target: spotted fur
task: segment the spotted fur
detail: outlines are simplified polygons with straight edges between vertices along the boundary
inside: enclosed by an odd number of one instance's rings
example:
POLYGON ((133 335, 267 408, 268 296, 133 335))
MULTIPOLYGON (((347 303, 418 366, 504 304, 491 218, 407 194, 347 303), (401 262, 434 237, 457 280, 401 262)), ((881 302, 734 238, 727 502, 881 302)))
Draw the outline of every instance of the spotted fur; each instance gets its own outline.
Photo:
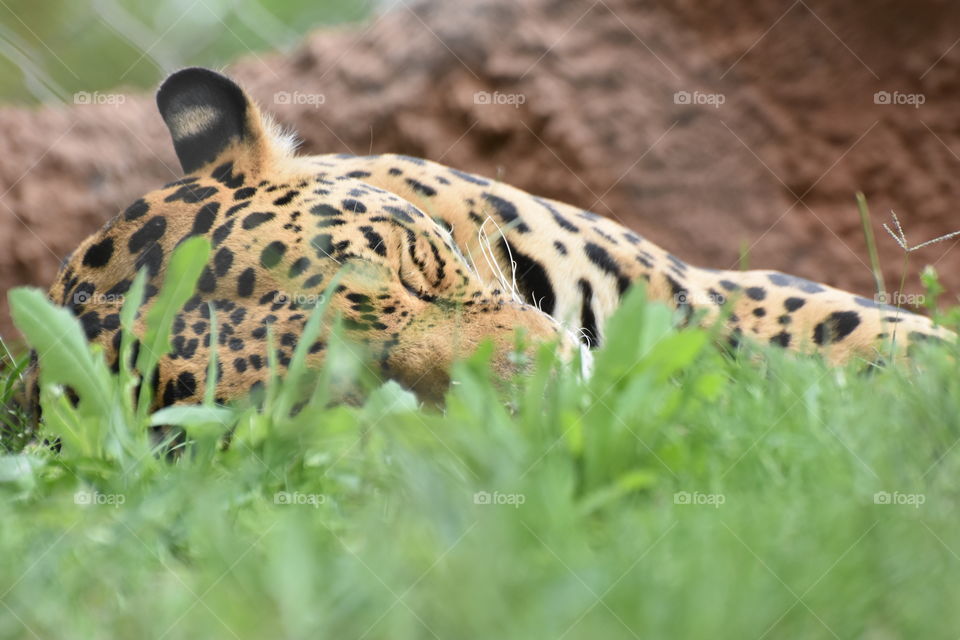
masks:
MULTIPOLYGON (((280 369, 288 366, 314 301, 338 271, 344 277, 330 304, 343 315, 349 336, 367 347, 371 365, 426 397, 438 397, 447 386, 450 363, 488 338, 495 344, 494 367, 504 375, 515 369, 509 356, 518 327, 536 342, 556 339, 567 354, 577 347, 574 332, 591 348, 603 343, 605 322, 633 282, 644 281, 649 297, 677 307, 684 319, 709 324, 722 321, 726 338, 733 343, 745 337, 800 351, 819 351, 835 363, 858 357, 872 361, 889 352, 893 335, 900 351, 920 339, 955 337, 924 318, 821 284, 773 271, 721 271, 693 267, 616 222, 567 204, 537 197, 505 184, 428 161, 406 156, 294 155, 243 91, 229 79, 203 69, 187 69, 170 76, 157 96, 187 176, 141 197, 75 250, 50 290, 50 298, 74 311, 90 340, 102 344, 116 368, 121 299, 139 268, 149 272, 147 305, 152 304, 174 248, 189 236, 209 237, 213 249, 195 294, 175 319, 171 352, 162 358, 155 384, 157 406, 201 399, 210 349, 216 347, 221 368, 216 396, 224 402, 266 383, 269 326, 280 369), (211 345, 209 302, 214 306, 219 327, 218 345, 211 345)), ((322 339, 309 346, 313 365, 323 361, 326 345, 322 339)))

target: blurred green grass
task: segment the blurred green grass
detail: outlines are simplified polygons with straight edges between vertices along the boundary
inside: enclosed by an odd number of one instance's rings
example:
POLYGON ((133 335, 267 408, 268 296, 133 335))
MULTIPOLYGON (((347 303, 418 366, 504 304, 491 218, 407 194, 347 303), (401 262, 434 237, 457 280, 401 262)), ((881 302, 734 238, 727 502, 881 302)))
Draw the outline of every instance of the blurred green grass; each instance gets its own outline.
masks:
POLYGON ((289 49, 313 28, 361 20, 371 12, 377 0, 177 0, 166 2, 147 0, 42 0, 0 0, 0 103, 72 102, 73 93, 103 91, 118 87, 150 87, 177 67, 196 65, 218 67, 250 52, 289 49))
MULTIPOLYGON (((44 357, 43 437, 59 437, 61 451, 4 440, 0 464, 0 638, 518 638, 949 638, 960 628, 960 514, 956 479, 960 471, 960 380, 956 375, 957 345, 921 347, 913 368, 889 366, 865 375, 857 366, 837 367, 770 348, 725 358, 700 328, 675 329, 671 309, 650 302, 635 288, 611 320, 589 381, 574 374, 547 344, 538 350, 535 372, 505 385, 494 379, 488 347, 456 366, 444 413, 418 407, 415 397, 395 384, 367 380, 355 351, 333 335, 318 379, 293 366, 267 391, 263 404, 166 409, 149 420, 132 406, 132 370, 109 373, 99 351, 88 349, 79 322, 35 290, 15 289, 12 302, 18 323, 44 357), (191 438, 175 462, 153 454, 147 423, 182 424, 191 438), (331 391, 338 382, 363 385, 369 391, 361 406, 330 406, 331 391), (300 412, 290 412, 308 387, 313 393, 300 412), (76 389, 81 399, 74 408, 62 385, 76 389), (230 448, 217 444, 229 430, 230 448)), ((194 239, 178 250, 194 282, 210 250, 194 239)), ((128 310, 138 308, 143 279, 131 288, 128 310)), ((179 307, 164 287, 155 304, 179 307)))

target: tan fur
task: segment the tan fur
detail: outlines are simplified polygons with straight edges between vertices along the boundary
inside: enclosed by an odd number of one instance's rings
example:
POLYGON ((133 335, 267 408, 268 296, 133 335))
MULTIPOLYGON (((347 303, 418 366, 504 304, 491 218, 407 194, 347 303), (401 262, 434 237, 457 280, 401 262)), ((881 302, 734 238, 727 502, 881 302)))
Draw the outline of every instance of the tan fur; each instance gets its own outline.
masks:
POLYGON ((184 138, 198 134, 208 127, 214 121, 218 118, 218 113, 213 108, 207 107, 194 107, 196 108, 187 109, 180 113, 171 125, 171 134, 174 139, 179 139, 184 138))

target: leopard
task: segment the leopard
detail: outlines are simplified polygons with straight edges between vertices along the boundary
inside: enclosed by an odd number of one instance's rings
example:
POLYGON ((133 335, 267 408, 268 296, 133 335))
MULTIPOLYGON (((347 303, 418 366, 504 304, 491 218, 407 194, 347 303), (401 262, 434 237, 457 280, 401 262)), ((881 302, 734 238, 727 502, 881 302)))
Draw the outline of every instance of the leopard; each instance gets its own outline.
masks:
MULTIPOLYGON (((588 376, 591 352, 604 344, 606 324, 632 286, 644 286, 648 303, 662 303, 673 309, 679 323, 713 328, 724 345, 770 344, 800 353, 819 354, 831 364, 905 358, 917 342, 956 340, 956 335, 922 315, 780 271, 714 269, 694 266, 614 220, 576 206, 526 192, 500 181, 410 155, 297 154, 295 136, 281 128, 236 82, 217 71, 196 67, 173 72, 161 85, 155 98, 184 176, 140 197, 84 241, 64 262, 47 295, 74 314, 90 342, 99 344, 114 370, 119 368, 122 299, 139 271, 147 274, 143 312, 155 302, 175 249, 193 236, 207 237, 211 251, 193 293, 174 319, 169 353, 161 354, 152 383, 154 407, 201 402, 206 392, 208 363, 214 351, 220 366, 215 383, 216 402, 229 403, 269 384, 272 360, 283 377, 318 299, 341 320, 345 338, 362 347, 370 369, 427 399, 441 399, 450 385, 452 363, 490 342, 490 365, 497 378, 507 378, 524 368, 516 356, 518 330, 529 348, 552 343, 562 359, 579 361, 588 376)), ((329 334, 304 347, 310 367, 321 367, 327 357, 329 334)), ((134 333, 143 334, 145 313, 139 313, 134 333)))

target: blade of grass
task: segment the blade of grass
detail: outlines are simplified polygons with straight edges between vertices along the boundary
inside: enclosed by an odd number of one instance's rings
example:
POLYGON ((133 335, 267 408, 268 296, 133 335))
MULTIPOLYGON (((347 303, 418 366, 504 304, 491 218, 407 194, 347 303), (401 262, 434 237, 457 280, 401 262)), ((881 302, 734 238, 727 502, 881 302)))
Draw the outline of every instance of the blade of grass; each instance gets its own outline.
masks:
POLYGON ((876 292, 881 299, 886 299, 886 293, 883 275, 879 260, 874 234, 872 228, 872 222, 866 200, 865 195, 861 192, 856 192, 856 198, 859 214, 871 264, 871 270, 874 276, 876 292))
POLYGON ((136 316, 143 303, 147 276, 146 270, 142 269, 136 276, 126 294, 120 317, 122 331, 119 358, 119 371, 120 387, 122 395, 121 400, 125 409, 125 414, 132 417, 134 413, 134 390, 137 378, 131 358, 130 353, 136 340, 136 335, 134 331, 136 316))
POLYGON ((281 394, 278 400, 278 416, 288 416, 295 402, 299 401, 295 394, 306 371, 306 360, 312 346, 320 335, 322 324, 331 300, 341 280, 341 275, 339 271, 331 280, 324 291, 322 300, 315 306, 300 336, 287 371, 285 393, 281 394))
POLYGON ((218 325, 215 306, 211 303, 208 303, 210 316, 210 342, 209 359, 205 384, 204 399, 204 405, 211 406, 215 404, 217 381, 217 370, 219 337, 218 332, 218 325))
POLYGON ((149 382, 161 357, 170 351, 170 332, 176 316, 195 291, 196 284, 207 261, 210 251, 210 242, 206 237, 196 236, 187 240, 176 249, 171 257, 163 286, 147 315, 147 328, 145 338, 142 343, 137 365, 144 382, 141 386, 138 407, 139 422, 144 422, 149 413, 152 401, 152 386, 149 382))

